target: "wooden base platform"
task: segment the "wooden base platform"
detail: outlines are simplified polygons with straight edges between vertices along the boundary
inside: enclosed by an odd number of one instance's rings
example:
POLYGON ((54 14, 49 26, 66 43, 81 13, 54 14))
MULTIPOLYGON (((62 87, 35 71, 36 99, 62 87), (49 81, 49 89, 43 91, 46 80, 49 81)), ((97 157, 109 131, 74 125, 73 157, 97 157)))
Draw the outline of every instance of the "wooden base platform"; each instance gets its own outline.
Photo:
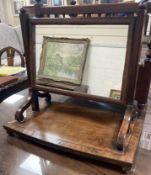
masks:
POLYGON ((115 144, 120 125, 123 118, 119 113, 114 112, 102 111, 97 109, 93 109, 85 107, 80 107, 75 105, 59 103, 54 103, 39 112, 35 114, 28 114, 33 116, 31 119, 22 123, 7 123, 4 127, 9 133, 13 134, 13 133, 39 144, 69 152, 105 161, 127 167, 131 167, 134 162, 136 152, 138 144, 142 126, 142 120, 140 119, 137 120, 133 130, 127 150, 123 152, 118 151, 115 144))

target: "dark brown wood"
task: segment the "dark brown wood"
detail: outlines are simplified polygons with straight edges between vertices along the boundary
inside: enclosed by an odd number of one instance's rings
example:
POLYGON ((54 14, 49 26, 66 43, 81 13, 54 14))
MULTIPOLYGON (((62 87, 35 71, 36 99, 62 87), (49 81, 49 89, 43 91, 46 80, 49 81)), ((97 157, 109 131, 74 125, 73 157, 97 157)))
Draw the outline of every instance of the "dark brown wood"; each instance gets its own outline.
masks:
MULTIPOLYGON (((48 24, 52 25, 55 24, 59 25, 68 24, 72 25, 77 24, 83 25, 90 24, 95 24, 99 25, 104 24, 125 24, 129 25, 129 32, 128 36, 127 49, 125 65, 123 76, 122 90, 121 97, 121 104, 132 104, 133 102, 135 89, 136 85, 137 69, 138 68, 137 64, 139 60, 141 41, 142 32, 144 17, 144 8, 141 4, 139 7, 137 3, 128 3, 124 4, 109 4, 109 7, 107 4, 97 5, 80 6, 56 7, 43 7, 42 4, 37 4, 35 7, 35 15, 39 18, 32 18, 32 15, 28 20, 30 28, 30 55, 27 57, 30 57, 30 69, 34 72, 30 76, 31 80, 30 83, 34 88, 35 84, 35 66, 34 68, 35 62, 35 45, 34 47, 35 39, 35 26, 41 24, 48 24), (75 12, 75 14, 81 15, 82 14, 84 15, 84 19, 82 16, 77 16, 73 18, 66 18, 66 16, 71 14, 71 10, 75 12), (55 16, 50 18, 48 17, 41 18, 46 15, 50 16, 54 15, 55 16), (65 18, 58 18, 61 13, 65 18), (95 17, 91 14, 98 14, 98 18, 95 17), (99 14, 111 14, 103 16, 99 14), (124 16, 121 16, 120 13, 125 14, 124 16), (85 17, 88 13, 90 17, 85 17), (137 40, 139 42, 134 42, 137 40), (56 17, 57 13, 57 18, 56 17)), ((103 101, 117 103, 117 101, 102 98, 103 101)), ((28 6, 23 8, 28 11, 28 6)), ((81 94, 81 98, 86 95, 81 94)), ((74 95, 69 92, 68 95, 74 95)), ((60 94, 65 92, 59 91, 60 94)), ((96 98, 90 96, 90 98, 96 98)), ((58 88, 57 91, 58 93, 58 88)))
MULTIPOLYGON (((142 119, 133 120, 135 119, 137 110, 137 106, 133 106, 134 102, 134 97, 136 89, 137 76, 141 42, 143 31, 144 21, 146 13, 144 4, 138 5, 137 3, 115 4, 110 4, 82 6, 54 7, 44 7, 39 3, 28 11, 28 7, 24 7, 20 16, 22 27, 25 47, 27 64, 28 68, 28 74, 30 81, 30 86, 32 90, 31 99, 28 100, 32 105, 32 109, 37 112, 30 117, 36 116, 24 124, 18 123, 5 125, 5 127, 8 131, 17 133, 26 138, 35 142, 58 149, 91 157, 123 166, 131 166, 134 162, 136 152, 141 130, 142 119), (128 34, 126 56, 123 75, 121 96, 120 100, 116 100, 88 94, 84 93, 40 85, 36 81, 36 52, 35 47, 36 35, 35 31, 37 25, 53 25, 95 25, 129 25, 128 34), (112 111, 111 112, 84 107, 78 107, 74 105, 64 104, 57 103, 45 108, 39 112, 39 100, 38 102, 39 91, 42 91, 47 94, 51 92, 63 95, 75 97, 83 99, 96 101, 114 105, 116 110, 121 106, 125 109, 125 116, 123 113, 112 111), (121 147, 121 151, 116 149, 121 147), (133 105, 130 108, 129 105, 133 105)), ((21 112, 16 118, 19 121, 23 121, 22 112, 30 105, 28 103, 22 107, 21 112)))
POLYGON ((151 76, 151 62, 149 61, 145 61, 144 64, 144 66, 140 66, 139 71, 138 77, 139 77, 138 81, 137 82, 137 89, 136 93, 135 98, 138 102, 141 105, 145 105, 147 102, 148 95, 150 86, 151 76))
POLYGON ((140 56, 141 46, 141 41, 143 33, 144 19, 144 11, 140 11, 140 13, 138 15, 138 20, 137 18, 134 32, 133 44, 133 47, 131 48, 133 53, 132 52, 131 59, 132 60, 133 60, 129 66, 134 68, 130 69, 129 76, 130 81, 128 82, 130 82, 128 86, 129 86, 127 93, 127 103, 130 105, 134 98, 134 96, 136 85, 138 69, 138 64, 140 56))
POLYGON ((84 93, 81 93, 81 91, 71 91, 67 90, 59 89, 52 87, 48 87, 36 84, 38 85, 34 86, 34 89, 39 90, 40 90, 44 91, 48 93, 50 92, 58 94, 63 95, 79 98, 89 100, 93 100, 99 102, 109 102, 107 103, 112 104, 123 105, 124 107, 124 103, 120 103, 122 102, 119 100, 115 100, 110 98, 97 96, 96 95, 92 95, 84 93))
MULTIPOLYGON (((23 91, 18 94, 25 96, 24 98, 20 100, 13 104, 3 103, 0 106, 0 116, 1 120, 0 125, 1 129, 0 130, 0 136, 1 140, 0 145, 0 170, 3 175, 5 174, 9 175, 13 174, 18 175, 28 174, 32 174, 31 169, 31 162, 26 160, 33 160, 35 165, 40 166, 44 170, 45 174, 52 175, 84 175, 125 175, 118 166, 101 162, 103 161, 95 161, 94 159, 84 158, 78 155, 76 156, 72 154, 66 153, 68 152, 55 151, 51 148, 47 149, 43 146, 36 143, 34 145, 32 141, 27 141, 16 136, 13 137, 6 134, 4 129, 2 128, 4 123, 6 124, 7 121, 12 122, 15 111, 17 110, 19 105, 23 102, 26 97, 27 93, 26 91, 23 91), (23 164, 29 169, 20 168, 23 164)), ((137 152, 136 161, 136 165, 133 169, 134 172, 128 174, 143 175, 150 175, 151 167, 149 163, 151 159, 151 151, 139 148, 137 152)), ((151 103, 150 102, 147 112, 150 116, 151 103)), ((14 132, 14 135, 16 134, 19 136, 21 136, 14 132)), ((54 97, 53 100, 57 100, 54 97)))
POLYGON ((36 38, 31 36, 35 36, 35 31, 36 29, 32 23, 28 22, 29 28, 28 27, 29 33, 29 39, 28 37, 29 42, 29 46, 30 46, 28 54, 27 54, 29 66, 28 65, 29 70, 30 84, 32 88, 33 86, 36 82, 35 77, 36 79, 36 49, 35 42, 36 38))
POLYGON ((45 98, 46 102, 51 103, 51 97, 49 93, 42 93, 38 92, 38 97, 43 98, 45 98))
MULTIPOLYGON (((95 24, 99 25, 104 24, 125 24, 129 25, 129 32, 128 36, 127 49, 125 65, 122 87, 121 100, 121 104, 132 104, 134 96, 136 80, 137 69, 138 57, 139 59, 140 40, 142 35, 142 31, 144 12, 144 8, 140 8, 137 3, 129 3, 125 4, 112 4, 106 5, 108 4, 96 5, 81 6, 55 7, 43 7, 42 4, 36 4, 35 9, 35 15, 41 18, 34 18, 30 17, 28 20, 28 26, 30 26, 30 40, 30 55, 27 56, 30 58, 30 72, 33 72, 30 75, 31 80, 30 83, 34 88, 35 84, 35 73, 36 75, 34 64, 35 66, 35 45, 34 47, 35 39, 35 26, 41 24, 59 24, 57 25, 70 24, 72 25, 77 24, 83 25, 90 24, 95 24), (89 14, 88 18, 77 17, 71 18, 55 18, 56 14, 61 14, 66 15, 71 14, 71 11, 77 14, 89 14), (103 13, 112 14, 106 17, 99 15, 99 19, 92 16, 90 18, 90 14, 101 14, 103 13), (48 17, 49 16, 55 14, 54 19, 43 17, 46 13, 48 17), (125 13, 124 17, 119 15, 120 12, 125 13), (133 34, 135 29, 136 31, 134 36, 133 34), (138 40, 139 38, 139 42, 133 42, 138 40), (116 17, 115 14, 119 14, 116 17), (126 15, 130 13, 131 15, 126 15)), ((28 6, 23 8, 28 11, 28 6)), ((72 95, 70 92, 67 94, 72 95)), ((81 94, 82 98, 84 96, 81 94)), ((111 101, 113 100, 109 100, 109 102, 111 101)), ((106 99, 108 103, 108 100, 106 99)), ((61 95, 61 90, 60 93, 61 95)))
MULTIPOLYGON (((125 3, 127 4, 121 3, 117 3, 119 4, 113 4, 89 5, 68 6, 52 7, 42 7, 42 5, 37 4, 33 9, 32 11, 36 10, 35 11, 35 16, 39 17, 43 17, 43 16, 47 15, 47 16, 51 14, 61 14, 61 15, 65 14, 69 15, 74 13, 75 14, 79 15, 80 14, 100 14, 98 13, 111 14, 108 16, 111 16, 114 12, 118 17, 120 12, 121 13, 125 12, 126 14, 133 13, 133 14, 138 12, 138 3, 125 3)), ((28 9, 28 7, 23 7, 26 8, 28 9)))
POLYGON ((29 56, 29 50, 30 46, 29 39, 29 29, 28 24, 29 26, 28 21, 28 15, 24 9, 21 9, 20 16, 20 20, 22 32, 23 39, 24 49, 24 54, 26 62, 27 71, 28 77, 29 83, 30 81, 30 71, 29 56))
POLYGON ((122 151, 126 151, 127 147, 128 146, 131 135, 131 133, 134 127, 136 119, 137 118, 139 113, 141 113, 136 109, 134 108, 136 107, 131 106, 127 106, 127 109, 126 109, 124 117, 121 125, 120 128, 117 138, 117 148, 122 151))
POLYGON ((46 100, 46 102, 51 103, 51 97, 49 93, 40 93, 40 92, 36 90, 32 90, 32 110, 35 111, 39 111, 40 110, 39 103, 39 98, 38 100, 39 96, 41 98, 45 98, 46 100))
POLYGON ((39 105, 38 92, 37 90, 32 90, 32 110, 35 111, 39 111, 39 105))
POLYGON ((24 113, 27 108, 29 108, 30 104, 32 107, 32 111, 36 111, 35 112, 39 111, 39 98, 38 100, 39 96, 41 98, 45 98, 47 103, 49 103, 50 105, 51 101, 51 97, 49 93, 41 93, 35 90, 31 90, 30 88, 28 97, 27 99, 19 108, 16 112, 15 115, 15 120, 19 121, 17 122, 22 122, 26 120, 26 119, 23 113, 24 113))
POLYGON ((139 67, 138 78, 136 91, 135 98, 138 102, 139 105, 145 105, 147 103, 147 99, 149 91, 151 78, 151 41, 148 45, 148 50, 144 49, 146 50, 146 57, 144 61, 144 64, 140 65, 139 67))
MULTIPOLYGON (((136 22, 135 21, 135 17, 118 17, 110 18, 112 17, 107 17, 101 18, 95 17, 93 18, 64 18, 66 19, 58 18, 31 18, 29 19, 29 23, 33 25, 33 28, 35 27, 34 25, 56 25, 67 25, 65 24, 74 25, 133 25, 132 23, 136 22)), ((34 34, 32 37, 35 36, 34 34)))
POLYGON ((116 146, 116 139, 118 132, 119 127, 122 120, 121 114, 84 107, 80 107, 75 105, 60 103, 53 103, 48 107, 44 106, 41 112, 27 114, 32 119, 23 123, 9 123, 4 126, 9 132, 17 133, 22 136, 33 142, 50 147, 51 147, 76 154, 79 154, 91 158, 108 162, 122 166, 131 166, 134 162, 139 138, 141 131, 142 119, 137 120, 135 125, 132 131, 131 136, 128 147, 126 152, 117 151, 116 146))
POLYGON ((125 64, 123 72, 122 87, 121 100, 122 98, 126 105, 127 104, 131 104, 133 103, 133 99, 130 95, 130 93, 134 93, 135 89, 135 87, 131 87, 131 84, 135 82, 136 80, 136 71, 134 67, 137 65, 138 61, 137 59, 133 59, 132 54, 133 56, 133 48, 135 44, 134 43, 135 39, 136 40, 134 33, 135 28, 137 28, 136 24, 136 20, 134 24, 133 22, 130 26, 129 24, 129 31, 127 43, 127 48, 126 46, 127 50, 126 55, 125 64), (135 73, 135 75, 132 75, 132 69, 135 73))
POLYGON ((31 91, 29 91, 29 95, 27 99, 19 108, 16 112, 15 115, 15 120, 19 122, 21 122, 25 121, 25 116, 23 114, 27 108, 31 105, 32 101, 32 96, 31 91))
POLYGON ((6 47, 0 50, 0 66, 1 64, 1 58, 4 53, 6 53, 7 57, 6 56, 8 66, 14 66, 14 58, 15 54, 19 55, 21 63, 21 66, 24 67, 25 67, 25 64, 24 57, 20 52, 20 51, 14 48, 9 46, 10 47, 6 47))
MULTIPOLYGON (((126 24, 129 25, 128 38, 126 56, 124 71, 123 75, 121 99, 120 100, 116 100, 102 97, 85 94, 82 93, 78 95, 79 96, 89 99, 95 99, 100 101, 118 104, 121 104, 125 105, 129 102, 129 103, 133 103, 133 99, 130 97, 128 98, 131 98, 131 101, 127 99, 127 93, 133 92, 134 94, 134 88, 128 86, 131 84, 131 81, 135 83, 136 77, 132 74, 133 80, 129 78, 130 76, 131 71, 136 72, 136 70, 133 70, 133 67, 138 64, 137 63, 138 60, 135 59, 134 61, 132 59, 132 49, 134 45, 133 40, 137 40, 135 39, 133 34, 135 26, 135 17, 126 17, 128 18, 120 17, 115 17, 114 19, 106 18, 82 18, 84 19, 78 18, 72 18, 74 19, 69 18, 65 19, 59 18, 55 19, 39 18, 33 18, 29 19, 30 31, 30 56, 29 54, 30 62, 30 67, 32 74, 30 74, 31 84, 32 88, 37 88, 35 89, 41 88, 38 90, 43 90, 48 91, 48 87, 41 86, 37 85, 35 80, 36 76, 35 59, 35 29, 36 25, 43 24, 48 24, 52 25, 54 24, 61 25, 66 24, 75 25, 73 24, 88 25, 86 24, 93 25, 93 24, 100 25, 104 24, 108 25, 109 24, 122 25, 126 24), (132 60, 134 63, 136 64, 132 64, 132 60)), ((66 91, 66 92, 60 89, 55 89, 50 88, 50 92, 58 93, 61 94, 65 95, 74 96, 74 94, 76 98, 77 94, 70 91, 66 91)))

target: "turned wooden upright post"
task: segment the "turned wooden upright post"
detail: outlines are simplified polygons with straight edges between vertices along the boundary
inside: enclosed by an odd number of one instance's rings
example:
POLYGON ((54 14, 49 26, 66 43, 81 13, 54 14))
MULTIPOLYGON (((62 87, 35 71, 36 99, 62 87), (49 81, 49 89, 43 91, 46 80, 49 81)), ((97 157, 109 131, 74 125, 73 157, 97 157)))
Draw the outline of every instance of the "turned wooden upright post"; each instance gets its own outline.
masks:
POLYGON ((136 89, 135 99, 137 100, 139 105, 143 105, 146 104, 148 96, 150 86, 151 76, 151 40, 148 45, 148 50, 146 54, 146 58, 145 59, 144 64, 139 67, 138 78, 136 89))

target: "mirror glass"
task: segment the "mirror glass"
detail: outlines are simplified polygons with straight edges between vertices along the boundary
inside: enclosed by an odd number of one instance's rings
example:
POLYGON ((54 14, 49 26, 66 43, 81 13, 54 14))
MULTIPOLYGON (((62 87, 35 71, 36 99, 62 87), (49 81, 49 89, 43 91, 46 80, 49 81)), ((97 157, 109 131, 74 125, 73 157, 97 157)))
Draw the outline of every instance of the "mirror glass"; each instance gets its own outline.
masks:
MULTIPOLYGON (((37 74, 36 79, 36 83, 45 85, 45 81, 47 86, 52 86, 60 89, 60 83, 63 84, 63 88, 70 90, 80 91, 80 92, 109 98, 120 99, 124 67, 125 63, 127 42, 129 25, 48 25, 36 25, 36 72, 37 74), (74 60, 80 60, 80 54, 86 52, 86 57, 85 61, 79 63, 82 64, 81 83, 77 85, 75 80, 75 84, 60 82, 47 82, 46 77, 42 80, 44 83, 41 83, 41 78, 40 80, 39 73, 41 68, 44 69, 45 65, 46 66, 52 70, 54 64, 60 65, 59 72, 58 76, 65 76, 65 78, 76 78, 73 72, 74 68, 70 70, 74 64, 79 64, 74 60), (50 54, 54 56, 50 63, 48 64, 49 60, 45 60, 42 67, 41 66, 41 53, 44 48, 44 46, 42 50, 43 36, 52 37, 60 37, 67 38, 71 39, 70 43, 66 42, 66 46, 62 46, 62 44, 50 43, 46 53, 48 58, 50 54), (89 40, 88 48, 84 51, 84 46, 79 42, 82 39, 86 40, 88 38, 89 40), (78 39, 79 41, 74 45, 72 39, 78 39), (55 54, 57 58, 54 58, 55 54), (69 59, 71 54, 71 60, 69 59)), ((75 70, 79 73, 81 69, 79 67, 75 70)))

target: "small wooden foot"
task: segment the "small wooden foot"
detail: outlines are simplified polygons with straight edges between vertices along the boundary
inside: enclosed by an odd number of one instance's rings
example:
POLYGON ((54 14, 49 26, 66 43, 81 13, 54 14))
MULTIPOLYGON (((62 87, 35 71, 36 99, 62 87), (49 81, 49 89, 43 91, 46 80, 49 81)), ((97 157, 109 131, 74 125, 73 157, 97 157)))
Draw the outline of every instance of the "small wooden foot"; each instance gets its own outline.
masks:
POLYGON ((7 129, 6 130, 8 135, 13 136, 13 132, 7 129))
POLYGON ((130 164, 132 165, 122 166, 122 170, 124 173, 125 174, 130 175, 134 175, 135 173, 136 168, 135 164, 130 164))

